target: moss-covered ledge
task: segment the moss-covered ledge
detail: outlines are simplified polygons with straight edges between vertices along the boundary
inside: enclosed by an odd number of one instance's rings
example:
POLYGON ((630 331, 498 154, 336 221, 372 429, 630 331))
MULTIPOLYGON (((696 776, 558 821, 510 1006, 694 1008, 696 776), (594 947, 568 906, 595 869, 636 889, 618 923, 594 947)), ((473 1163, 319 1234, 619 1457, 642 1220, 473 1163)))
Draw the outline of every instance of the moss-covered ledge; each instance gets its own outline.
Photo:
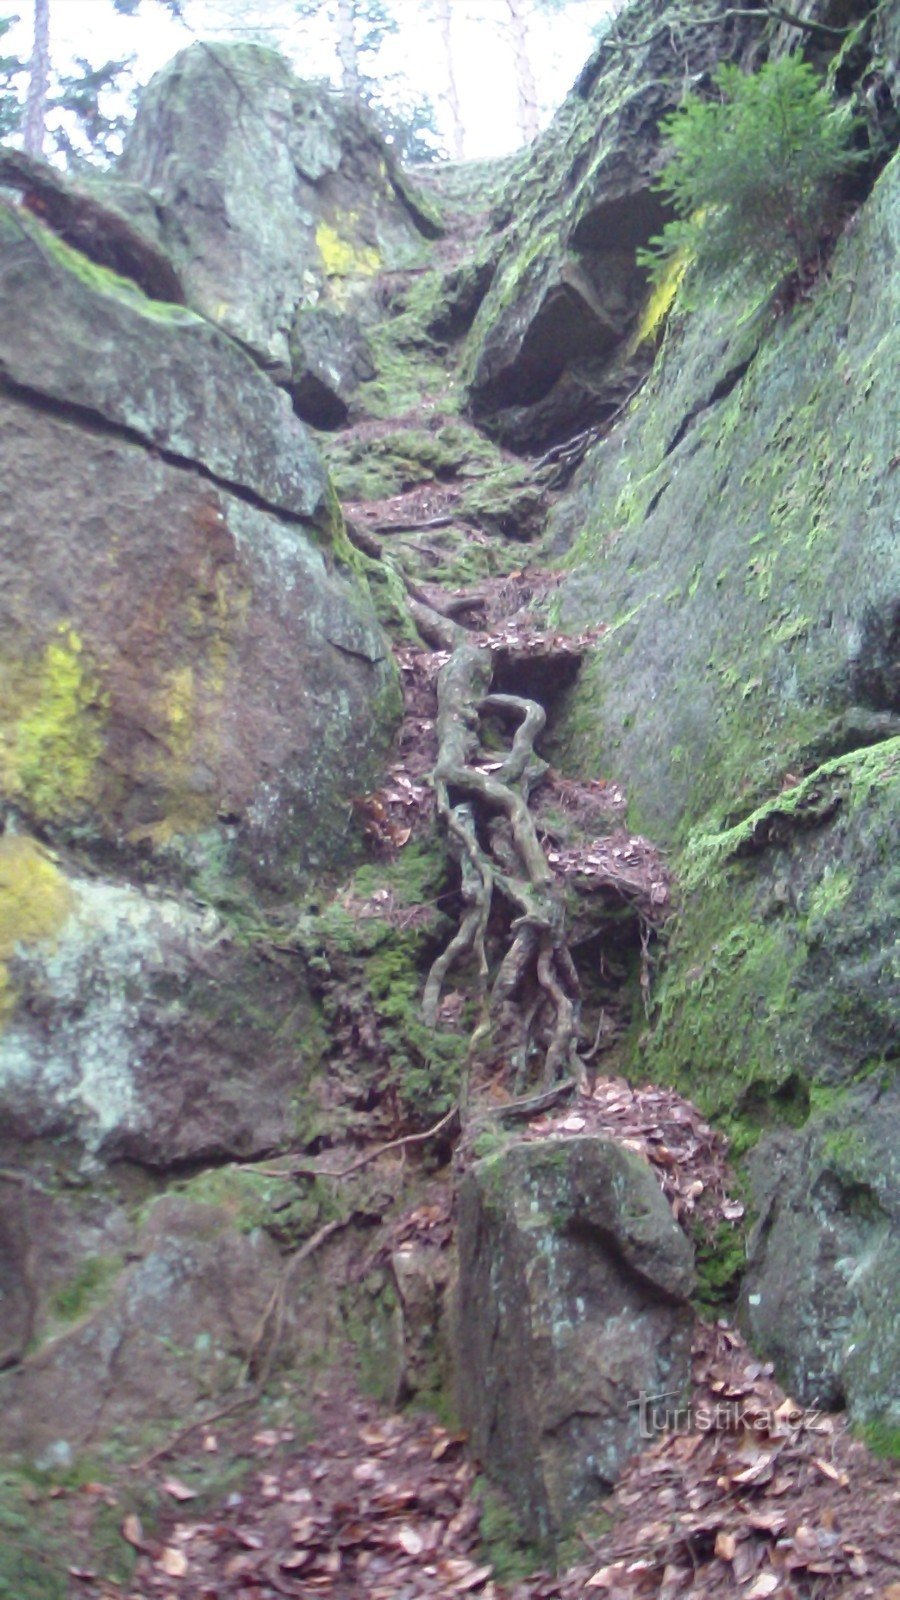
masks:
POLYGON ((889 1071, 900 986, 900 962, 894 936, 900 880, 894 845, 900 774, 900 737, 829 761, 729 831, 693 835, 679 858, 683 902, 671 939, 653 1026, 636 1042, 634 1067, 656 1081, 673 1083, 730 1128, 741 1146, 752 1142, 762 1128, 780 1122, 799 1124, 848 1085, 889 1071))

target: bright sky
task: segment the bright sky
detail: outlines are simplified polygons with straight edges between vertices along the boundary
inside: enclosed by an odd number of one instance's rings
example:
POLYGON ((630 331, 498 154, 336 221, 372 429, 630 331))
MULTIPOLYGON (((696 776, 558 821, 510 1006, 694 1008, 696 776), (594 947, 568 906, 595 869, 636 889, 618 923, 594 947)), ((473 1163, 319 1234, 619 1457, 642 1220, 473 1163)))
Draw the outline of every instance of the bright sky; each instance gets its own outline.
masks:
MULTIPOLYGON (((298 26, 290 0, 235 5, 235 0, 186 0, 185 10, 194 34, 175 21, 157 0, 145 0, 133 19, 116 15, 110 0, 51 0, 51 50, 55 66, 67 70, 78 55, 94 64, 135 54, 137 80, 143 83, 193 37, 257 36, 275 45, 290 57, 301 76, 327 76, 334 66, 324 38, 316 39, 314 28, 298 26)), ((456 70, 470 159, 505 154, 516 146, 515 85, 509 45, 499 27, 506 12, 505 0, 452 0, 456 70)), ((562 100, 591 50, 591 30, 614 6, 614 0, 576 0, 563 16, 533 16, 530 51, 541 100, 547 114, 562 100)), ((395 0, 393 10, 400 23, 401 34, 386 41, 379 57, 379 71, 403 74, 434 102, 441 125, 444 78, 438 33, 419 0, 395 0)), ((21 23, 7 38, 11 50, 23 57, 29 53, 32 9, 28 0, 0 0, 0 15, 18 11, 21 23)))

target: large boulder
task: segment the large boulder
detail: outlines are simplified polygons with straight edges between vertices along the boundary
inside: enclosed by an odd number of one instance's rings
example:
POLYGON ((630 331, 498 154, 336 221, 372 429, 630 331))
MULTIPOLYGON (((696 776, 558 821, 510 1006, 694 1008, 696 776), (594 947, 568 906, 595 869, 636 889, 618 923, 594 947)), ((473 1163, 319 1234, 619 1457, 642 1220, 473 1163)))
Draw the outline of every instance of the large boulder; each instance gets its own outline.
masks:
POLYGON ((25 1144, 43 1137, 65 1138, 91 1154, 161 1168, 231 1156, 244 1158, 293 1143, 309 1114, 308 1085, 321 1053, 320 1031, 299 962, 279 961, 265 945, 237 938, 214 912, 173 896, 80 874, 26 835, 5 834, 0 837, 0 1110, 4 1135, 25 1144))
POLYGON ((196 1402, 234 1393, 282 1269, 278 1247, 262 1230, 243 1230, 225 1208, 173 1193, 148 1206, 136 1226, 108 1193, 99 1200, 82 1197, 80 1209, 47 1199, 38 1187, 27 1197, 19 1220, 22 1269, 33 1293, 38 1272, 43 1292, 33 1314, 41 1339, 18 1370, 1 1379, 0 1444, 6 1457, 46 1471, 70 1469, 87 1448, 112 1448, 133 1454, 150 1439, 177 1432, 196 1402))
POLYGON ((327 536, 330 522, 326 472, 309 434, 296 424, 287 398, 261 375, 243 350, 204 319, 180 307, 148 297, 128 281, 96 265, 23 212, 0 208, 0 295, 5 311, 0 330, 0 373, 21 395, 54 405, 92 425, 104 425, 275 510, 303 520, 327 536))
POLYGON ((635 253, 660 231, 668 213, 653 184, 663 160, 659 120, 677 105, 686 82, 699 81, 724 54, 739 59, 760 35, 759 25, 721 1, 696 22, 667 0, 637 0, 601 43, 548 131, 520 159, 495 210, 497 271, 477 313, 468 342, 465 367, 472 416, 513 448, 529 450, 571 435, 617 412, 651 362, 655 331, 645 313, 648 285, 635 253))
POLYGON ((357 318, 348 313, 314 307, 298 310, 291 334, 292 377, 291 392, 296 412, 305 422, 323 429, 336 428, 348 420, 352 403, 361 383, 374 378, 376 370, 368 342, 357 318))
POLYGON ((456 1296, 454 1351, 458 1404, 476 1455, 490 1476, 508 1492, 533 1542, 551 1547, 558 1534, 610 1489, 625 1458, 640 1446, 641 1396, 682 1392, 688 1380, 692 1317, 686 1301, 693 1287, 693 1250, 674 1220, 649 1166, 639 1156, 607 1140, 588 1136, 516 1143, 475 1164, 462 1182, 459 1200, 459 1278, 456 1296))
POLYGON ((0 694, 0 797, 59 839, 155 861, 216 895, 239 893, 292 896, 306 875, 338 860, 353 826, 347 798, 368 788, 386 744, 396 703, 393 668, 365 588, 346 562, 349 551, 321 462, 289 403, 228 338, 191 313, 150 300, 22 218, 5 211, 0 220, 0 282, 6 307, 0 338, 0 459, 6 492, 0 515, 0 602, 3 678, 0 694))
POLYGON ((177 268, 189 302, 235 337, 283 382, 290 378, 289 336, 297 308, 326 299, 340 306, 380 270, 411 264, 438 225, 414 196, 384 141, 359 109, 319 84, 301 82, 277 52, 247 44, 197 44, 180 53, 146 87, 115 180, 104 179, 101 191, 140 225, 150 225, 177 268))

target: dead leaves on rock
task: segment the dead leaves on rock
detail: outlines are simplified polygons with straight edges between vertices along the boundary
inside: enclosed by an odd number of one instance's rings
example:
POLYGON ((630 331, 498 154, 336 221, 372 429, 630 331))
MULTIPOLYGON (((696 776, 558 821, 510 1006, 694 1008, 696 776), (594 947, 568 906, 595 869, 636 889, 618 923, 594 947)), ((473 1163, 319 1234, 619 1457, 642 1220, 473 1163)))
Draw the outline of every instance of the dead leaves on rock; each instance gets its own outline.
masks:
POLYGON ((658 928, 669 914, 671 891, 669 874, 658 849, 642 837, 620 830, 610 836, 594 839, 583 845, 566 849, 547 848, 547 861, 557 876, 572 881, 583 891, 608 891, 637 910, 648 925, 658 928))
POLYGON ((686 1228, 695 1216, 701 1218, 704 1229, 713 1234, 721 1221, 735 1222, 743 1217, 745 1207, 731 1197, 729 1190, 731 1176, 727 1161, 727 1142, 722 1134, 712 1129, 693 1105, 674 1090, 658 1087, 633 1088, 624 1078, 598 1078, 591 1095, 578 1097, 567 1113, 533 1119, 524 1137, 545 1139, 580 1132, 606 1135, 649 1160, 678 1221, 686 1228))

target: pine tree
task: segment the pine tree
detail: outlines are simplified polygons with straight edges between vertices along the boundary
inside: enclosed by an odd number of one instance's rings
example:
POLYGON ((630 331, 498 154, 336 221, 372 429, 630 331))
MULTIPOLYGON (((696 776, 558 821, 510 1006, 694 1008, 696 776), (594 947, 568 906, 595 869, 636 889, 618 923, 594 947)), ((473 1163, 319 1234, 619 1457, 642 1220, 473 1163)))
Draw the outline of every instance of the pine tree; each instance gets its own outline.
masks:
MULTIPOLYGON (((0 138, 21 131, 23 147, 31 155, 43 155, 49 141, 53 151, 71 162, 89 156, 106 162, 116 153, 119 139, 130 118, 126 112, 107 115, 104 105, 107 94, 122 99, 125 81, 132 70, 133 57, 96 66, 83 57, 76 60, 77 72, 54 74, 50 48, 53 8, 50 0, 34 0, 33 46, 29 61, 0 57, 0 138), (24 108, 15 92, 15 80, 25 80, 24 108), (50 120, 54 112, 64 112, 64 118, 50 120)), ((143 0, 112 0, 114 10, 125 16, 137 15, 143 0)), ((184 0, 153 0, 175 18, 182 19, 184 0)), ((16 19, 0 20, 0 39, 16 19)))
POLYGON ((506 22, 512 47, 517 93, 519 130, 523 143, 529 143, 539 133, 540 121, 537 90, 529 50, 528 27, 528 12, 523 0, 506 0, 506 22))
POLYGON ((773 285, 795 272, 804 280, 818 267, 821 243, 834 224, 840 208, 843 178, 861 157, 851 146, 855 123, 848 107, 835 107, 813 69, 795 55, 772 62, 751 76, 732 65, 721 65, 713 78, 718 98, 706 101, 693 94, 662 126, 673 152, 657 183, 678 215, 639 258, 659 282, 676 254, 691 262, 695 276, 711 279, 736 270, 773 285))
MULTIPOLYGON (((17 131, 21 123, 22 109, 20 100, 16 90, 16 80, 21 79, 27 69, 27 63, 15 56, 0 54, 0 140, 5 140, 17 131)), ((0 42, 18 19, 14 17, 0 18, 0 42)))
POLYGON ((50 62, 49 0, 34 0, 33 44, 29 67, 29 75, 22 126, 24 149, 29 155, 40 156, 43 152, 46 134, 46 121, 48 105, 50 62))
POLYGON ((451 0, 432 0, 437 22, 440 31, 447 83, 446 96, 451 128, 450 153, 453 160, 462 160, 465 152, 465 133, 456 70, 456 62, 453 44, 451 0))

